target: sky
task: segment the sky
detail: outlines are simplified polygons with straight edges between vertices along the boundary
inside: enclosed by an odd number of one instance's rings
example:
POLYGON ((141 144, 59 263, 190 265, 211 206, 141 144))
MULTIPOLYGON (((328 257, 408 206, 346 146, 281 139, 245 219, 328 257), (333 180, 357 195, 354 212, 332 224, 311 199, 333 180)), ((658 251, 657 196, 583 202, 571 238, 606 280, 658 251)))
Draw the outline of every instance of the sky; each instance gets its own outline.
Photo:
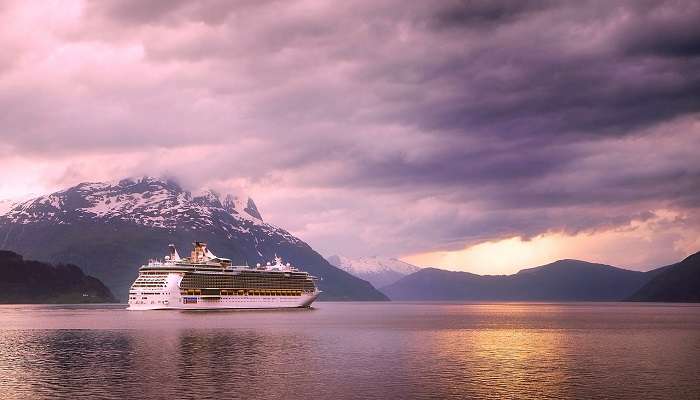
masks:
POLYGON ((323 254, 395 256, 418 265, 493 274, 508 273, 563 258, 575 258, 643 270, 674 262, 700 249, 700 3, 695 1, 440 1, 436 2, 374 1, 182 1, 178 0, 0 1, 0 198, 18 198, 55 191, 78 183, 147 175, 174 178, 191 191, 204 188, 253 196, 265 220, 289 230, 323 254))

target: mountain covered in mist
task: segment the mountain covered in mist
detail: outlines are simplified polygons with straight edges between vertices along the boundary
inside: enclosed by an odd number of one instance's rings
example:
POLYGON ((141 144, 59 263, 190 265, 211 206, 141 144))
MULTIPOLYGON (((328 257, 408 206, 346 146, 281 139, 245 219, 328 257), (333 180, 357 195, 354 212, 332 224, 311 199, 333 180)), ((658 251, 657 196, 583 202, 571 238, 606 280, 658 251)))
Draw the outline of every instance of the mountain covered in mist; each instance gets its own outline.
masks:
POLYGON ((74 265, 66 264, 52 265, 36 261, 24 260, 22 256, 13 252, 0 250, 0 303, 99 303, 116 301, 109 289, 98 279, 84 274, 80 268, 74 265))
POLYGON ((326 257, 329 263, 359 278, 367 281, 377 288, 383 287, 391 284, 406 276, 418 271, 420 268, 395 258, 367 257, 353 258, 336 255, 326 257))
POLYGON ((207 242, 214 252, 239 264, 264 263, 279 255, 286 261, 321 278, 319 285, 324 292, 320 299, 353 300, 386 300, 385 296, 372 287, 369 283, 331 265, 307 244, 285 230, 265 222, 252 199, 220 195, 212 190, 196 195, 184 190, 175 182, 147 177, 140 179, 127 179, 117 182, 83 183, 57 192, 18 203, 0 215, 0 249, 12 250, 38 260, 80 265, 86 272, 104 281, 120 299, 124 299, 139 267, 149 259, 164 256, 168 243, 173 243, 186 253, 194 240, 207 242))
POLYGON ((17 202, 12 201, 10 200, 6 200, 0 199, 0 215, 3 215, 16 206, 17 202))
POLYGON ((493 301, 617 301, 626 299, 652 279, 659 271, 640 272, 623 269, 607 265, 575 260, 561 260, 553 263, 534 268, 524 269, 513 275, 481 275, 430 268, 423 269, 381 289, 391 300, 458 300, 493 301))
POLYGON ((629 300, 634 301, 677 302, 700 302, 700 251, 677 263, 659 269, 653 278, 648 281, 643 287, 630 296, 629 300))

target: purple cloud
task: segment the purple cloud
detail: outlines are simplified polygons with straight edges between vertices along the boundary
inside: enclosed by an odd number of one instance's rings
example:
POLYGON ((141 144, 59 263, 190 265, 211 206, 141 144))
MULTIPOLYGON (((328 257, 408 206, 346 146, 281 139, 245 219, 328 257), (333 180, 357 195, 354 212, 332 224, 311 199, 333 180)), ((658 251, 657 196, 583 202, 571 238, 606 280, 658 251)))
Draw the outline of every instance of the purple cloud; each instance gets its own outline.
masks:
MULTIPOLYGON (((12 1, 0 8, 0 43, 15 56, 0 55, 0 154, 51 170, 42 185, 52 187, 91 180, 141 174, 173 176, 187 186, 214 186, 219 190, 250 190, 269 221, 284 225, 326 252, 404 254, 442 249, 456 249, 479 242, 514 236, 530 237, 549 232, 577 232, 610 229, 650 218, 657 210, 672 209, 696 222, 700 200, 700 162, 692 150, 700 144, 698 113, 700 109, 700 6, 692 2, 581 2, 459 1, 436 3, 392 1, 333 4, 321 2, 133 1, 79 1, 48 7, 12 1)), ((669 260, 679 255, 678 250, 669 250, 669 260)))

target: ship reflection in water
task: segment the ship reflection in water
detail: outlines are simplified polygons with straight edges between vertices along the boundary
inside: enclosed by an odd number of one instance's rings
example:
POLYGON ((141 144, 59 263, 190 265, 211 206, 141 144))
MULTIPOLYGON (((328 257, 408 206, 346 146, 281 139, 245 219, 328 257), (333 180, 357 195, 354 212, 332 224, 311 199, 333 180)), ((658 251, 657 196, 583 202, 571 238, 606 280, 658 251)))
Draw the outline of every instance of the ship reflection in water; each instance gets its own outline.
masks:
POLYGON ((597 304, 443 304, 319 303, 316 310, 246 312, 127 312, 117 307, 0 306, 0 392, 4 398, 254 398, 279 399, 350 398, 699 398, 700 354, 700 307, 683 305, 597 304))

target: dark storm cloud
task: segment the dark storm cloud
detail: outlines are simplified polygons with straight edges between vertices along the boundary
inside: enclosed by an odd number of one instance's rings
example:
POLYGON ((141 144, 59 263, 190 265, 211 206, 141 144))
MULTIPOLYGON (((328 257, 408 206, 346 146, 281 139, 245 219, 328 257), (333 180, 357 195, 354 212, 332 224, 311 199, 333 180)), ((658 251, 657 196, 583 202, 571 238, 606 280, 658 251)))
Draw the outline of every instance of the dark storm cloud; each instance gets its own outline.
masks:
POLYGON ((519 1, 517 0, 509 1, 456 0, 443 2, 435 5, 437 9, 434 13, 431 26, 437 29, 462 28, 470 28, 481 25, 490 25, 510 22, 517 18, 524 17, 524 14, 548 8, 553 3, 549 1, 519 1))
MULTIPOLYGON (((457 79, 456 84, 461 86, 462 95, 457 95, 448 103, 428 111, 428 118, 415 121, 422 127, 429 129, 445 129, 460 132, 466 129, 484 128, 504 137, 523 136, 548 140, 564 136, 565 140, 585 139, 595 136, 626 135, 633 129, 695 111, 700 107, 700 63, 692 61, 685 65, 678 65, 662 60, 629 60, 610 58, 595 59, 574 57, 562 61, 557 54, 550 59, 524 60, 516 66, 515 76, 507 78, 508 83, 500 80, 475 81, 479 74, 473 70, 457 79)), ((502 62, 496 57, 481 68, 496 67, 502 62)))
MULTIPOLYGON (((541 9, 529 19, 524 17, 504 26, 499 15, 518 15, 522 9, 514 7, 512 13, 505 12, 509 3, 492 3, 498 11, 492 18, 479 18, 481 8, 471 9, 472 2, 464 2, 461 15, 474 15, 482 24, 464 24, 465 29, 437 36, 445 41, 464 41, 472 44, 441 59, 397 65, 389 63, 375 75, 396 80, 399 85, 403 76, 409 76, 428 87, 439 88, 452 94, 436 101, 409 103, 390 118, 402 117, 422 128, 462 133, 481 128, 488 130, 490 134, 511 138, 520 136, 548 141, 563 137, 565 141, 612 135, 627 135, 634 129, 696 111, 700 108, 700 60, 691 57, 697 44, 699 12, 679 6, 674 10, 684 22, 678 26, 673 25, 674 19, 669 17, 658 23, 645 24, 648 15, 664 7, 640 11, 635 3, 626 3, 627 7, 609 6, 607 12, 579 17, 575 3, 558 3, 548 9, 541 9), (629 12, 631 21, 615 22, 629 12), (597 44, 590 41, 595 35, 602 35, 597 44), (690 57, 678 60, 679 53, 690 57), (591 31, 584 34, 574 32, 587 30, 591 31)), ((605 7, 605 3, 597 3, 596 7, 605 7)))
POLYGON ((627 27, 622 30, 620 44, 622 50, 634 55, 648 55, 666 57, 695 57, 700 56, 700 26, 697 21, 700 17, 700 4, 696 2, 679 2, 675 3, 669 2, 654 2, 640 4, 633 20, 628 23, 627 27))
POLYGON ((162 170, 195 183, 202 174, 219 181, 241 177, 257 185, 334 192, 338 197, 315 203, 298 199, 299 215, 283 220, 293 226, 318 217, 320 208, 345 221, 360 221, 379 236, 400 238, 388 252, 399 252, 412 248, 451 247, 512 235, 531 236, 550 231, 579 232, 649 219, 652 211, 663 207, 694 213, 698 205, 700 159, 686 148, 700 144, 697 119, 700 108, 700 4, 690 1, 558 2, 490 1, 404 2, 235 2, 213 1, 89 1, 78 19, 35 40, 28 39, 26 64, 0 62, 0 105, 9 112, 0 117, 3 143, 14 151, 44 157, 166 151, 186 154, 175 164, 170 157, 135 161, 135 172, 151 174, 162 170), (384 214, 356 209, 372 206, 373 194, 381 196, 392 209, 384 214), (208 156, 204 165, 192 155, 208 156), (407 210, 418 203, 426 210, 407 210), (356 196, 367 203, 352 203, 356 196))

